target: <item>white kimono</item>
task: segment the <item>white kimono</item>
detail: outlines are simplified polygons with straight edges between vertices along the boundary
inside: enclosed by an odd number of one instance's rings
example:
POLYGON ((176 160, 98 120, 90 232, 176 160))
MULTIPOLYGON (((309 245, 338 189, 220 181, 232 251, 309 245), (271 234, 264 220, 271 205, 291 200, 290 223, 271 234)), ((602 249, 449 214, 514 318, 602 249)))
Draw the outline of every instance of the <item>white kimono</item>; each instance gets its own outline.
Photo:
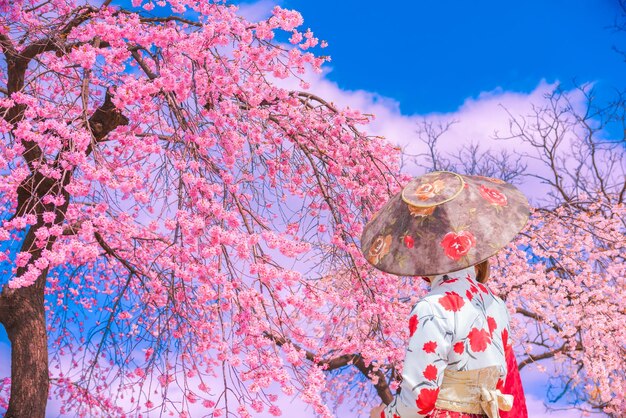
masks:
POLYGON ((403 368, 401 392, 383 412, 380 418, 425 418, 435 407, 445 369, 457 371, 473 370, 492 366, 496 366, 500 373, 497 383, 498 388, 502 388, 506 375, 505 347, 508 343, 509 323, 509 315, 503 301, 492 293, 487 287, 475 280, 475 271, 473 266, 463 270, 438 276, 432 280, 430 292, 416 304, 412 311, 408 322, 410 337, 403 368))

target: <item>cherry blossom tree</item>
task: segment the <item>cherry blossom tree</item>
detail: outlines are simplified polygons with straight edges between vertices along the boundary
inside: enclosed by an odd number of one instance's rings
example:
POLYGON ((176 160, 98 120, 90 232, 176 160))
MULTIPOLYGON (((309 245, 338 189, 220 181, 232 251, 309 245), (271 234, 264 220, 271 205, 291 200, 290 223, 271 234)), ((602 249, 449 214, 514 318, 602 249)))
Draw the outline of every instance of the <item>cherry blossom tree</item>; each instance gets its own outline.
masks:
MULTIPOLYGON (((155 412, 185 416, 197 405, 207 414, 245 417, 264 410, 279 416, 278 397, 299 393, 322 416, 332 415, 322 395, 332 389, 324 374, 345 367, 367 374, 376 373, 370 360, 384 357, 375 336, 389 331, 387 305, 402 290, 391 281, 372 282, 355 240, 372 208, 397 189, 398 150, 360 131, 370 118, 353 109, 340 109, 311 93, 281 89, 281 79, 300 78, 308 71, 318 71, 325 60, 309 51, 321 45, 311 31, 299 29, 303 21, 297 12, 275 8, 270 19, 252 23, 237 15, 237 9, 220 1, 134 1, 131 8, 69 0, 21 0, 0 4, 1 89, 0 202, 3 275, 0 318, 11 343, 11 378, 3 380, 1 407, 7 408, 6 417, 43 417, 50 389, 64 411, 81 416, 117 416, 155 412)), ((380 393, 389 393, 382 377, 380 393)))
POLYGON ((508 277, 518 278, 502 283, 502 289, 515 303, 521 326, 518 330, 518 341, 523 341, 525 356, 519 367, 550 358, 548 370, 551 376, 548 400, 555 401, 563 398, 576 406, 583 402, 612 416, 621 416, 626 409, 626 342, 623 323, 626 319, 626 267, 624 235, 626 231, 626 164, 623 133, 626 120, 626 104, 623 93, 618 93, 614 100, 600 104, 591 86, 583 86, 569 93, 558 88, 547 97, 544 105, 535 107, 533 113, 524 117, 511 117, 510 137, 531 145, 536 152, 534 156, 545 169, 529 173, 551 187, 550 195, 536 212, 526 232, 519 240, 519 246, 503 254, 499 259, 508 277), (525 261, 529 264, 520 282, 520 263, 525 261), (574 104, 574 96, 582 98, 582 107, 574 104))

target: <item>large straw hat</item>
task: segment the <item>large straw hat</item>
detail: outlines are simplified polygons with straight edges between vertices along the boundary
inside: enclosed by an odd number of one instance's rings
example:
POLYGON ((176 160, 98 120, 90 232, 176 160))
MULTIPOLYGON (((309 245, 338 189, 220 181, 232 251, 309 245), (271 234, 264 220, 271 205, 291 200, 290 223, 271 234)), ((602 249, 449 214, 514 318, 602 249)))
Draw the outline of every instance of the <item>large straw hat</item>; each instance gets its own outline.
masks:
POLYGON ((380 270, 398 275, 415 276, 430 276, 457 271, 485 260, 509 243, 524 226, 529 216, 529 205, 525 196, 514 186, 498 179, 479 176, 460 175, 452 172, 438 171, 415 178, 376 213, 365 227, 361 240, 361 248, 368 261, 380 270))

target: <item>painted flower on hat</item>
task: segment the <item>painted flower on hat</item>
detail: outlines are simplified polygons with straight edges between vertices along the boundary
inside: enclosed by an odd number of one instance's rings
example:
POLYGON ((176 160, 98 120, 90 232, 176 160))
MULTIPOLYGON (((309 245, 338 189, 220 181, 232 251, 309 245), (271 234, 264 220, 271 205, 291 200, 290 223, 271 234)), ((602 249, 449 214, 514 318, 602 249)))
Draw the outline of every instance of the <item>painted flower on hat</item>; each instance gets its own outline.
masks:
POLYGON ((498 206, 507 206, 507 197, 501 192, 495 189, 489 188, 481 184, 480 188, 480 192, 481 196, 492 204, 498 206))
POLYGON ((474 235, 468 231, 462 231, 458 233, 450 232, 445 235, 440 244, 447 256, 456 261, 460 259, 470 251, 470 249, 476 245, 476 241, 474 235))
POLYGON ((423 218, 433 214, 434 210, 435 210, 436 206, 418 207, 419 206, 408 205, 409 212, 412 217, 419 218, 423 218))
POLYGON ((424 201, 432 198, 444 189, 445 185, 444 181, 440 180, 436 180, 431 183, 426 183, 422 184, 416 189, 414 193, 417 198, 424 201))
MULTIPOLYGON (((413 179, 384 206, 377 218, 375 213, 362 232, 361 249, 366 259, 377 268, 392 274, 418 276, 433 272, 442 274, 485 259, 508 244, 526 221, 528 213, 528 203, 521 193, 511 184, 499 184, 499 180, 470 175, 459 175, 447 172, 435 172, 413 179), (392 235, 391 243, 385 241, 386 235, 392 235), (464 192, 463 185, 469 187, 464 192)), ((460 294, 466 302, 477 303, 476 297, 490 290, 473 282, 468 293, 465 289, 460 294)))
POLYGON ((375 265, 379 263, 384 256, 389 253, 392 241, 392 235, 390 234, 383 237, 382 234, 375 239, 370 247, 367 258, 369 262, 375 265))

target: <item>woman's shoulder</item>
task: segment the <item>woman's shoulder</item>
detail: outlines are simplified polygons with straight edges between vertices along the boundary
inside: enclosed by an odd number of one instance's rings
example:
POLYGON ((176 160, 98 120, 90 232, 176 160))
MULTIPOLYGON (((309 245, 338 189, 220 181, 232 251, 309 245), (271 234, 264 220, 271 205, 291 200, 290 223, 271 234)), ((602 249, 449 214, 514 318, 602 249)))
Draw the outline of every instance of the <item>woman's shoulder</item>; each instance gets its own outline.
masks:
POLYGON ((490 290, 486 285, 472 280, 458 279, 440 283, 437 287, 432 289, 429 293, 422 297, 413 308, 411 312, 417 312, 430 313, 447 316, 453 313, 461 313, 467 311, 475 312, 477 310, 483 311, 488 310, 492 312, 501 310, 503 314, 507 310, 505 302, 490 290))
POLYGON ((439 287, 436 291, 432 291, 419 300, 413 308, 413 313, 417 313, 422 315, 431 314, 439 316, 447 316, 451 313, 458 312, 468 303, 467 297, 457 290, 453 289, 447 289, 444 287, 439 287))

